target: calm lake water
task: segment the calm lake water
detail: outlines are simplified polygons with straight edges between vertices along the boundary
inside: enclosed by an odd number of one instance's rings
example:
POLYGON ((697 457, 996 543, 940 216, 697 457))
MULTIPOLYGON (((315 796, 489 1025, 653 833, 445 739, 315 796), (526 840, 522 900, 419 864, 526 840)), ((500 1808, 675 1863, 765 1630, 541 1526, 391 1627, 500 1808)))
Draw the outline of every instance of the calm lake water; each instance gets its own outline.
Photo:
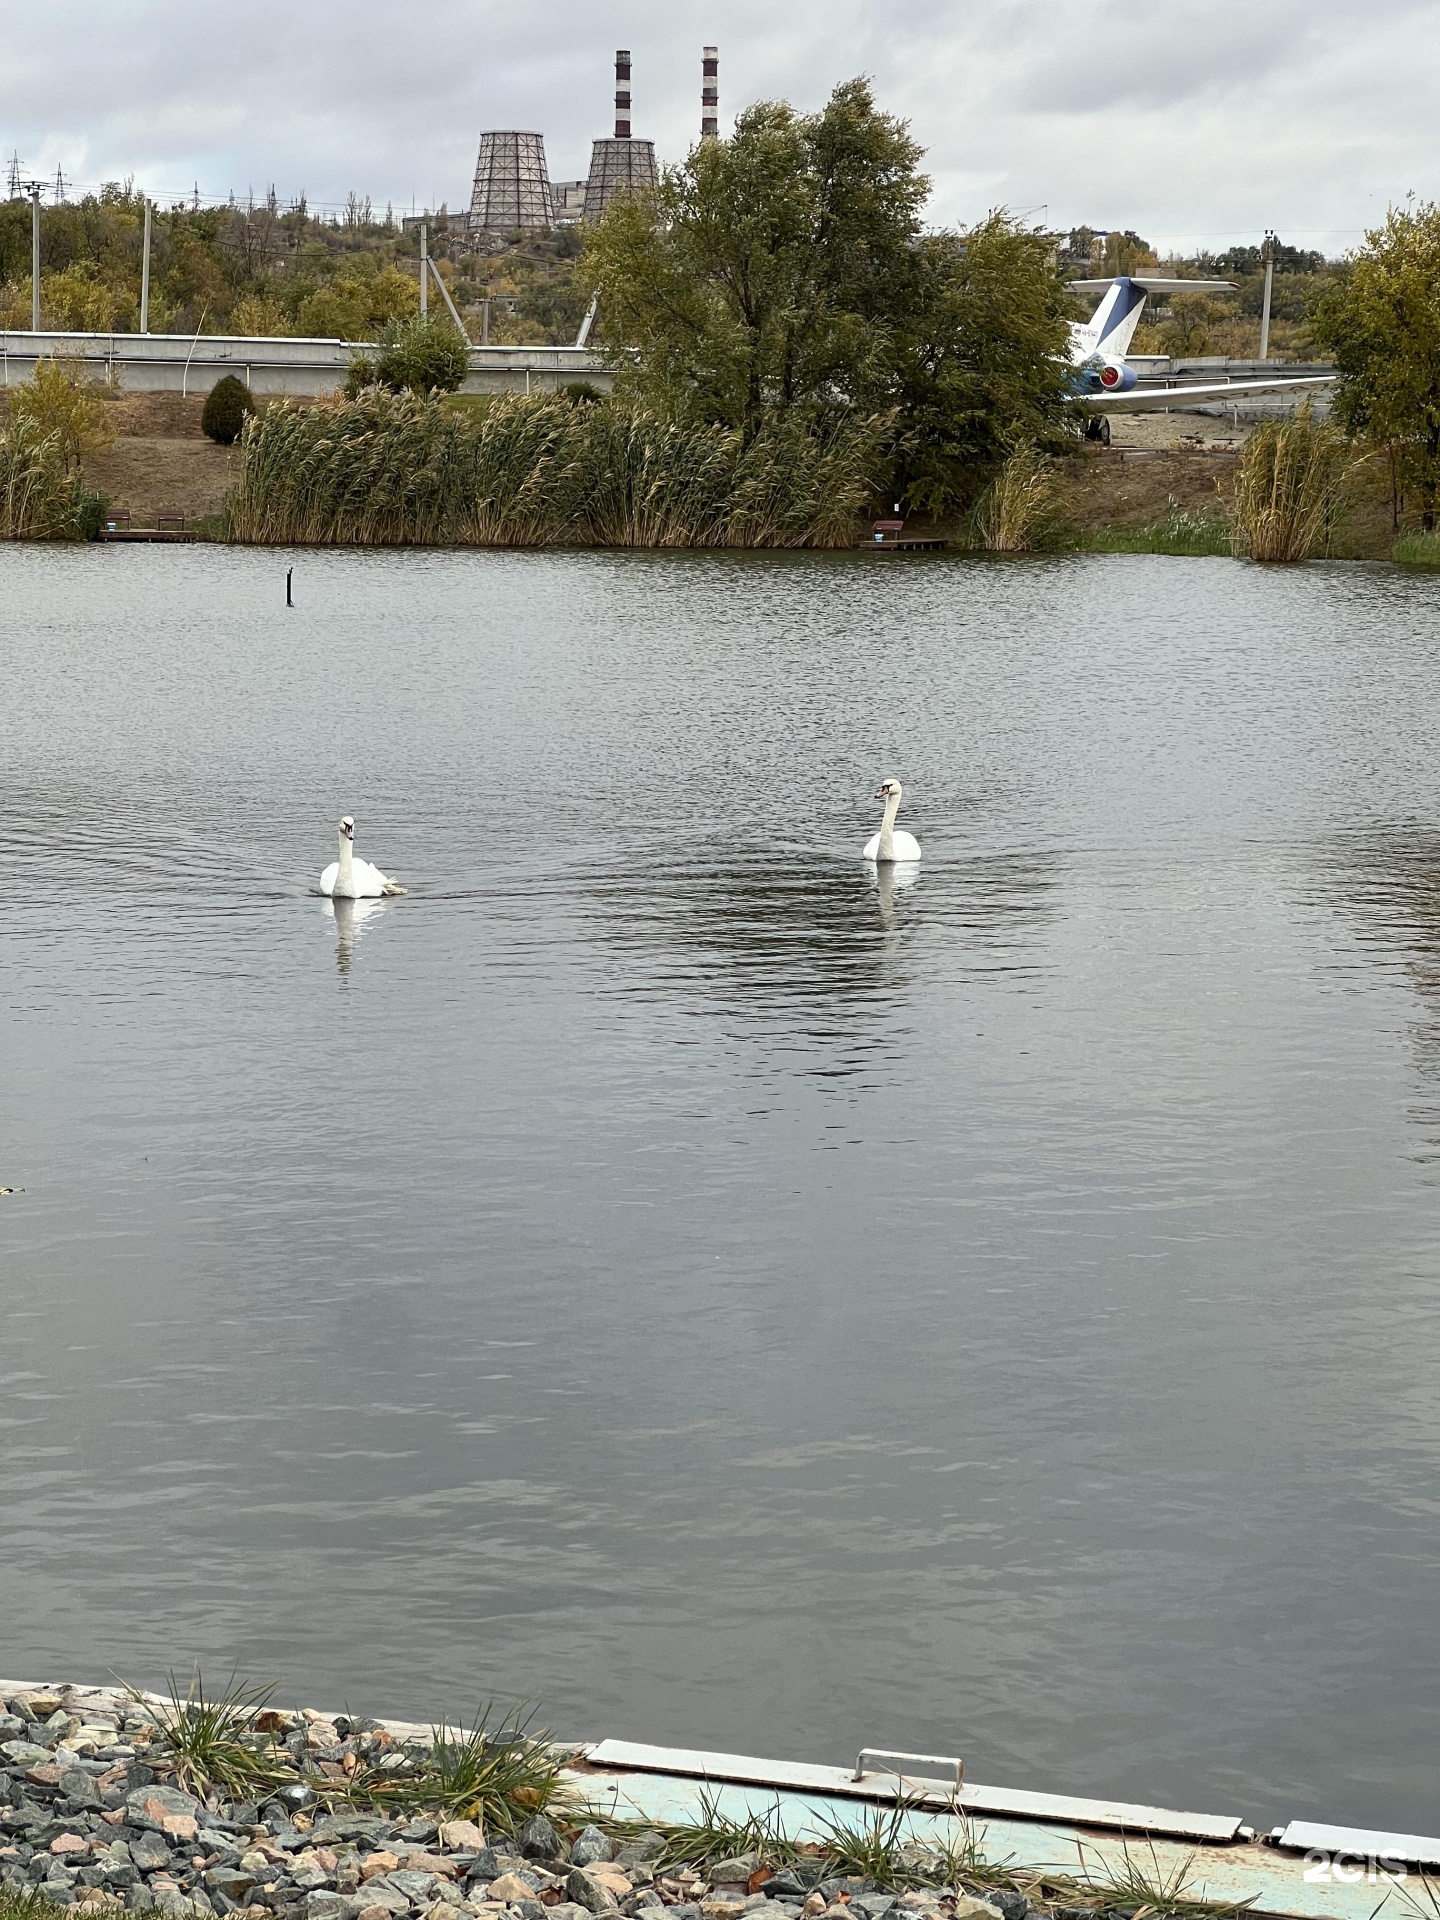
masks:
POLYGON ((284 1699, 421 1716, 529 1695, 555 1730, 843 1762, 866 1743, 962 1754, 975 1780, 1434 1832, 1440 1697, 1440 583, 1386 569, 1125 558, 905 563, 860 556, 380 555, 13 548, 0 553, 0 1186, 0 1408, 0 1671, 18 1678, 280 1677, 284 1699), (313 892, 346 811, 359 848, 412 890, 340 926, 313 892), (915 885, 880 883, 857 858, 892 772, 926 856, 915 885))

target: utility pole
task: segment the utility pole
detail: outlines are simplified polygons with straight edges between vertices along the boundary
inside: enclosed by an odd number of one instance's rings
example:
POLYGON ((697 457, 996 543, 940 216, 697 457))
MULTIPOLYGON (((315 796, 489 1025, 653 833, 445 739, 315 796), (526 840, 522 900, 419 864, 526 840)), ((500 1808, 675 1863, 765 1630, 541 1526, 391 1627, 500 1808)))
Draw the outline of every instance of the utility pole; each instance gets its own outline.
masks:
POLYGON ((1265 268, 1259 357, 1262 362, 1268 361, 1268 357, 1276 235, 1267 229, 1263 250, 1265 268))
POLYGON ((422 319, 428 315, 428 239, 426 223, 422 222, 420 226, 420 314, 422 319))
POLYGON ((142 255, 142 271, 139 322, 139 330, 142 335, 149 334, 150 251, 151 245, 151 202, 145 198, 142 255))
POLYGON ((41 320, 40 236, 40 198, 41 188, 39 182, 31 182, 29 188, 32 205, 32 331, 39 333, 41 320))

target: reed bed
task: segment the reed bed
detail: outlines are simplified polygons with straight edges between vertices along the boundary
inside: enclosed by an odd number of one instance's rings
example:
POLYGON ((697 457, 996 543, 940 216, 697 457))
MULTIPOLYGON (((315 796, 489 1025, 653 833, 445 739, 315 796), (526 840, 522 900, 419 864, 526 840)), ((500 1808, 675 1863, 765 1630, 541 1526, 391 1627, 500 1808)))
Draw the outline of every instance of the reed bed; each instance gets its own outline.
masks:
POLYGON ((85 488, 78 478, 68 473, 60 434, 45 432, 27 417, 12 417, 7 430, 0 438, 0 538, 12 540, 77 540, 94 537, 105 505, 102 499, 85 488))
POLYGON ((437 400, 375 390, 302 410, 275 404, 247 424, 242 440, 242 472, 225 510, 229 538, 256 544, 700 547, 832 547, 852 544, 858 518, 876 482, 884 421, 844 421, 825 431, 777 427, 744 446, 740 434, 721 427, 683 425, 609 402, 580 406, 567 396, 504 396, 476 415, 437 400))
POLYGON ((1402 564, 1430 567, 1440 567, 1440 533, 1426 533, 1422 531, 1404 535, 1393 544, 1391 558, 1402 564))
POLYGON ((1343 506, 1358 462, 1353 459, 1339 430, 1326 422, 1316 422, 1308 408, 1303 408, 1291 419, 1261 423, 1245 445, 1234 501, 1232 547, 1236 554, 1267 562, 1295 563, 1328 550, 1337 517, 1343 506))

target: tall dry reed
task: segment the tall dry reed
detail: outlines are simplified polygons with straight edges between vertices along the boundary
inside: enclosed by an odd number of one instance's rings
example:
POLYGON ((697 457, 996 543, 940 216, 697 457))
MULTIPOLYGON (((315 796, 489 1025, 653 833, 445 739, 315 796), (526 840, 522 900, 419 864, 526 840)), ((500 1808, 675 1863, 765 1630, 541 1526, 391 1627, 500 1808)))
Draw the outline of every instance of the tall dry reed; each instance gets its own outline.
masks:
POLYGON ((883 421, 847 421, 824 432, 779 427, 743 448, 739 434, 720 427, 682 425, 611 403, 579 405, 566 396, 505 396, 474 417, 436 400, 373 390, 303 410, 276 404, 247 424, 242 440, 242 471, 226 507, 230 537, 253 543, 524 546, 563 544, 650 547, 723 546, 810 547, 848 545, 878 470, 883 421))
POLYGON ((1233 504, 1232 550, 1238 555, 1264 561, 1293 563, 1306 560, 1328 547, 1338 513, 1342 507, 1356 465, 1338 428, 1315 420, 1309 408, 1302 408, 1291 419, 1262 422, 1244 446, 1233 504))
POLYGON ((1021 444, 1009 456, 980 502, 977 523, 982 543, 989 552, 1031 552, 1053 543, 1059 516, 1061 483, 1054 461, 1030 444, 1021 444))
POLYGON ((30 417, 12 415, 6 432, 0 436, 0 538, 14 540, 69 540, 87 538, 94 532, 103 502, 67 472, 65 449, 59 433, 42 431, 30 417))

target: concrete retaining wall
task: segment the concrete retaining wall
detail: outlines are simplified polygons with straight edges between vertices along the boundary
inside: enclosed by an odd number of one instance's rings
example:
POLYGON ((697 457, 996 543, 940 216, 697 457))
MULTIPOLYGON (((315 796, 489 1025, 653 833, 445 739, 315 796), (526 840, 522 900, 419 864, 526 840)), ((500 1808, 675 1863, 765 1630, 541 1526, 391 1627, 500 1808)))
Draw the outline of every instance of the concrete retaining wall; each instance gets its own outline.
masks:
MULTIPOLYGON (((319 396, 343 386, 352 354, 365 349, 358 343, 310 339, 0 331, 0 386, 15 386, 32 378, 37 359, 53 355, 83 359, 97 377, 117 382, 125 391, 206 394, 223 375, 235 374, 257 395, 319 396)), ((464 393, 553 391, 578 381, 608 393, 613 383, 613 371, 603 356, 584 347, 472 347, 464 393)))

